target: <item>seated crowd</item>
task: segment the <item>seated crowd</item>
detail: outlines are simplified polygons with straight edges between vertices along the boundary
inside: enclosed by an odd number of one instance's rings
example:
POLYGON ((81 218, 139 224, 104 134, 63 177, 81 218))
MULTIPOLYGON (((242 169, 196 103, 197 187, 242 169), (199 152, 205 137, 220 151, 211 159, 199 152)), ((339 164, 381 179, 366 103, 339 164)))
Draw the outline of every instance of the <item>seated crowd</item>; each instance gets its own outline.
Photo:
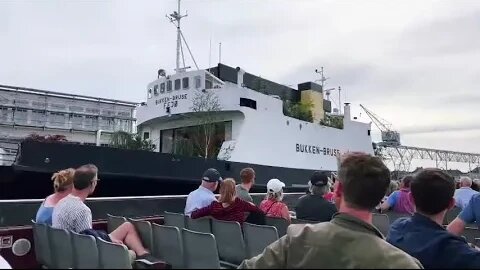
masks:
MULTIPOLYGON (((305 221, 309 224, 294 224, 289 227, 286 235, 270 245, 260 254, 243 262, 239 268, 408 268, 412 269, 427 268, 480 268, 480 251, 461 236, 466 226, 480 219, 480 195, 471 189, 472 180, 465 177, 461 179, 461 189, 455 190, 455 179, 438 169, 425 169, 412 176, 402 178, 399 191, 396 182, 390 180, 390 172, 380 158, 361 153, 350 153, 340 158, 338 176, 316 171, 312 174, 308 182, 308 193, 298 199, 294 208, 295 218, 305 221), (407 216, 398 219, 391 225, 388 235, 383 235, 373 224, 374 209, 383 212, 391 210, 407 216), (455 206, 464 209, 445 229, 443 225, 445 214, 455 206)), ((239 174, 241 182, 237 185, 233 178, 224 179, 216 169, 210 168, 203 173, 200 186, 187 196, 184 214, 193 219, 211 217, 218 220, 256 223, 267 217, 280 218, 292 222, 292 215, 283 199, 285 184, 277 178, 267 181, 267 195, 257 206, 249 193, 256 180, 255 170, 246 167, 239 174), (219 196, 214 195, 219 189, 219 196)), ((156 260, 143 245, 133 225, 128 221, 109 234, 92 229, 92 212, 84 202, 87 197, 93 193, 98 183, 98 169, 93 165, 85 165, 79 168, 63 170, 53 175, 55 193, 45 199, 37 213, 37 222, 50 224, 54 227, 96 236, 111 242, 124 244, 136 253, 137 257, 151 261, 156 260)))

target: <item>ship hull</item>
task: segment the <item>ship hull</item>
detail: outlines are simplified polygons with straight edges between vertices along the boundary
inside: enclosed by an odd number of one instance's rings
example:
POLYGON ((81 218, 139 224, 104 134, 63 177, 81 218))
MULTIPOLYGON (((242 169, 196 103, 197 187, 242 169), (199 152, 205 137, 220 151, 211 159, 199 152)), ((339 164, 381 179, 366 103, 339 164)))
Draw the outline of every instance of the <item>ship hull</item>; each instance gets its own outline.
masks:
POLYGON ((101 181, 95 196, 138 196, 187 194, 198 186, 200 177, 205 169, 215 167, 224 178, 233 177, 238 183, 241 169, 251 166, 256 172, 256 181, 253 191, 258 192, 263 192, 269 179, 277 178, 286 183, 286 189, 291 192, 304 190, 312 171, 313 170, 266 166, 262 165, 180 156, 154 152, 138 151, 64 143, 47 143, 26 141, 21 144, 16 161, 13 166, 13 177, 9 180, 2 180, 6 192, 2 192, 2 199, 42 198, 51 193, 52 184, 50 178, 52 173, 62 169, 72 167, 74 168, 84 164, 95 164, 99 169, 99 177, 101 181))

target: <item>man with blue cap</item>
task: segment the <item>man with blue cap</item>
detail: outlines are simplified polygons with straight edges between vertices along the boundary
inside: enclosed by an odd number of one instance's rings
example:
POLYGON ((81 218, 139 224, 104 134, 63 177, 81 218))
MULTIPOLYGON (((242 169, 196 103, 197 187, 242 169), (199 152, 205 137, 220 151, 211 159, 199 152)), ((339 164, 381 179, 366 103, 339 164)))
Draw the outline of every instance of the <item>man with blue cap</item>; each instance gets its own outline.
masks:
POLYGON ((218 186, 223 180, 220 174, 217 170, 213 168, 208 168, 203 174, 202 178, 202 182, 198 189, 194 190, 188 195, 185 208, 185 215, 190 216, 193 211, 209 206, 212 202, 217 200, 214 193, 218 186))

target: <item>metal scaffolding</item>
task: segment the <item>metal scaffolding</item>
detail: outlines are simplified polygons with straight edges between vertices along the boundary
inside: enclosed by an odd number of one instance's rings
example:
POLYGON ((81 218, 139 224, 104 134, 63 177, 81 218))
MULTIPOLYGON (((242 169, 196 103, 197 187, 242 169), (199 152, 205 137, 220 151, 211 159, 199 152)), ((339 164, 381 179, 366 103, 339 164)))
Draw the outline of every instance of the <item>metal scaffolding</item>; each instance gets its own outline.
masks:
POLYGON ((477 167, 480 167, 480 154, 459 152, 435 149, 406 146, 401 145, 395 146, 389 145, 382 143, 378 143, 376 146, 376 155, 382 157, 386 163, 390 162, 397 171, 410 171, 411 161, 414 159, 430 160, 435 161, 436 167, 447 170, 449 162, 453 162, 468 163, 469 167, 469 171, 477 167))

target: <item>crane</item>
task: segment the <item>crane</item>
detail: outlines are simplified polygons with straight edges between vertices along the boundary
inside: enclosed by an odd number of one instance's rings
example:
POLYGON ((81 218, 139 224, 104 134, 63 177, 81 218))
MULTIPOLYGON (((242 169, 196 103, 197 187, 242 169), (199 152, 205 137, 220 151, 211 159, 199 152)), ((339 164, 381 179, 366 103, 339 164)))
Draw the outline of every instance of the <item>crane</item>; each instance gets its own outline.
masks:
POLYGON ((397 131, 393 130, 392 125, 391 123, 380 117, 375 114, 362 105, 360 103, 360 106, 365 112, 381 132, 381 136, 382 140, 381 145, 384 146, 399 146, 401 145, 400 140, 400 133, 397 131))

